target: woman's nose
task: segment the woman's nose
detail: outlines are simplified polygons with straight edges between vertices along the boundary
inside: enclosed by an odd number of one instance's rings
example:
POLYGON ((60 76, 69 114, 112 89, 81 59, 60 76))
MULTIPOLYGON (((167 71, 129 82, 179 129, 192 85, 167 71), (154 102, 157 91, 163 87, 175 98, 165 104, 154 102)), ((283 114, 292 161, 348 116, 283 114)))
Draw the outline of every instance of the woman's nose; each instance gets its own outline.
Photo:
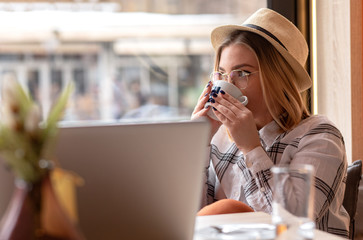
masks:
POLYGON ((227 75, 227 82, 233 84, 233 81, 231 75, 229 75, 231 74, 227 75))

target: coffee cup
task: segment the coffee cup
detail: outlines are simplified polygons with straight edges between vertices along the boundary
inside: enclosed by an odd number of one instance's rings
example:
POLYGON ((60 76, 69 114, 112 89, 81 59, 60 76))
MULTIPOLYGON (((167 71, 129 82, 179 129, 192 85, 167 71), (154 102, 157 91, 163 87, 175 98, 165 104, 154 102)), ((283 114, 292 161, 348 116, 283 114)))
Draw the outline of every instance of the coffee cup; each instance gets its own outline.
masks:
MULTIPOLYGON (((214 81, 213 84, 211 92, 209 96, 209 100, 205 105, 205 107, 210 106, 212 102, 210 102, 213 98, 212 94, 219 94, 221 90, 229 94, 236 99, 246 106, 248 102, 248 101, 247 97, 243 95, 239 88, 232 84, 226 81, 214 81)), ((208 112, 208 116, 209 116, 213 119, 219 121, 219 120, 214 113, 214 112, 211 108, 208 112)))

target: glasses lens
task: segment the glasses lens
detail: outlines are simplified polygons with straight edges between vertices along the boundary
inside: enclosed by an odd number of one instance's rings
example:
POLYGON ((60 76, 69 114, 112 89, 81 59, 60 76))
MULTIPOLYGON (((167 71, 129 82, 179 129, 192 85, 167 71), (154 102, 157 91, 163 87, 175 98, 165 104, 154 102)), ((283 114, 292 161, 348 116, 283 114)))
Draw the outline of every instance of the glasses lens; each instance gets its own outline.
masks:
POLYGON ((213 72, 211 76, 212 80, 216 81, 223 80, 223 75, 222 74, 218 72, 213 72))
POLYGON ((245 73, 241 70, 235 70, 230 73, 231 80, 236 84, 238 83, 239 87, 244 88, 247 86, 248 76, 249 75, 243 74, 245 73))

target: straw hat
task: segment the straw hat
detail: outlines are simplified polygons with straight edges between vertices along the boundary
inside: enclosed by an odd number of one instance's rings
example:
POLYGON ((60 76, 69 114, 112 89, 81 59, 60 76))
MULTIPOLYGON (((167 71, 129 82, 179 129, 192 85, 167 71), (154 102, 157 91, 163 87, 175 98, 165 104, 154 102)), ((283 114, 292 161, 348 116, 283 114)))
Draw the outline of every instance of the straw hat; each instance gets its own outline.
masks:
POLYGON ((304 68, 308 55, 309 50, 305 38, 294 24, 284 17, 271 9, 262 8, 249 17, 242 25, 226 25, 215 28, 211 34, 211 40, 213 47, 215 50, 221 45, 228 35, 236 30, 249 31, 257 34, 261 36, 271 43, 281 54, 293 69, 297 77, 297 85, 301 93, 311 87, 312 82, 309 75, 304 68))

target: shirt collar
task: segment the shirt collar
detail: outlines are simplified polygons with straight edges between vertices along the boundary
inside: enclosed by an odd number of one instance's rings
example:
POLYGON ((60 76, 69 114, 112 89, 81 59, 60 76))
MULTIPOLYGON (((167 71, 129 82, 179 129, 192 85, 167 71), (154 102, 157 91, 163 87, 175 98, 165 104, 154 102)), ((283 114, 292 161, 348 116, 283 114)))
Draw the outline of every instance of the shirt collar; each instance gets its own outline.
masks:
POLYGON ((259 134, 261 139, 264 143, 267 146, 271 146, 272 144, 279 135, 283 132, 279 125, 274 121, 272 121, 259 130, 259 134))

